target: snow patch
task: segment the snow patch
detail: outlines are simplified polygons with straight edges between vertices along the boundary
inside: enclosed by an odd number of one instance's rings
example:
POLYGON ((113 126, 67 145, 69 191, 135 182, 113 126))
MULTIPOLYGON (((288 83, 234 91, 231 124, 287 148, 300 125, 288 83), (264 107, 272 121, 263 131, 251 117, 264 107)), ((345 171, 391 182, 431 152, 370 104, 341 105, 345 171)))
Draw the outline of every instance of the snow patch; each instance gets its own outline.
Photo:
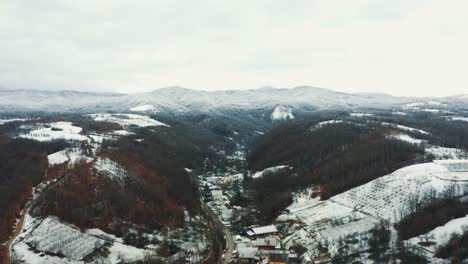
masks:
POLYGON ((292 113, 292 108, 281 106, 283 105, 279 105, 275 107, 270 117, 271 117, 272 120, 283 120, 294 119, 294 115, 292 113))
POLYGON ((355 117, 369 117, 374 115, 370 113, 363 113, 353 112, 355 113, 350 113, 350 116, 355 117))
POLYGON ((116 162, 108 158, 103 158, 99 157, 96 161, 94 167, 97 170, 102 173, 105 173, 109 178, 114 179, 121 181, 122 181, 127 177, 128 173, 126 169, 122 166, 116 162))
POLYGON ((28 119, 17 118, 13 118, 11 119, 0 119, 0 125, 2 125, 6 123, 17 121, 27 121, 28 119))
POLYGON ((430 133, 426 131, 419 129, 414 128, 402 125, 389 123, 385 122, 380 123, 385 126, 389 126, 394 127, 400 130, 411 132, 420 133, 420 134, 429 135, 430 133))
POLYGON ((421 144, 426 141, 423 140, 414 138, 408 135, 399 133, 400 134, 393 135, 389 135, 388 138, 390 138, 406 142, 413 144, 421 144))
POLYGON ((103 121, 115 123, 119 124, 125 127, 132 126, 146 127, 151 126, 167 126, 167 125, 151 118, 147 116, 134 114, 116 114, 102 113, 97 114, 91 114, 90 116, 96 121, 103 121))
POLYGON ((315 127, 316 128, 321 128, 321 127, 334 124, 343 123, 343 120, 326 120, 328 121, 323 121, 316 124, 315 127))
POLYGON ((453 121, 461 121, 468 122, 468 117, 458 116, 454 116, 446 118, 453 121))
POLYGON ((426 153, 428 153, 432 155, 437 159, 456 159, 467 158, 467 153, 464 151, 460 149, 454 148, 449 148, 437 146, 433 146, 425 149, 426 153))
POLYGON ((426 242, 425 238, 429 238, 429 242, 434 242, 434 244, 426 245, 427 246, 419 245, 424 247, 432 252, 436 252, 436 249, 440 246, 447 244, 450 240, 451 236, 454 234, 462 234, 464 230, 468 229, 468 215, 461 218, 454 219, 446 223, 445 225, 437 227, 426 234, 421 235, 417 237, 412 238, 406 241, 414 245, 418 245, 421 242, 426 242))
POLYGON ((156 107, 152 106, 154 105, 147 104, 146 105, 142 105, 131 108, 130 107, 130 111, 137 112, 152 112, 157 111, 156 107))
POLYGON ((257 171, 252 177, 253 178, 261 178, 263 177, 265 173, 274 173, 281 170, 288 168, 289 168, 289 165, 281 165, 279 166, 278 166, 267 168, 261 171, 257 171))
POLYGON ((88 162, 92 160, 92 159, 83 154, 81 149, 75 148, 67 148, 67 149, 53 153, 53 154, 48 155, 48 158, 49 166, 60 164, 67 162, 71 162, 73 164, 77 162, 82 161, 88 162))

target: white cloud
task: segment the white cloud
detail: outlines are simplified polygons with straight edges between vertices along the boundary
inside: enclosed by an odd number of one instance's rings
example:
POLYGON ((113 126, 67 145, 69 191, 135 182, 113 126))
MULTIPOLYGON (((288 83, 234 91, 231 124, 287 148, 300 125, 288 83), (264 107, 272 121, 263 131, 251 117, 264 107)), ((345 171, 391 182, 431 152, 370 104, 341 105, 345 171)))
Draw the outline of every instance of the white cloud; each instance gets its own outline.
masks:
POLYGON ((233 1, 210 0, 200 1, 146 0, 142 1, 118 0, 39 0, 35 1, 17 0, 0 1, 0 86, 14 88, 67 89, 131 92, 144 91, 171 85, 177 85, 201 89, 239 89, 254 88, 266 85, 289 87, 299 85, 312 85, 352 92, 374 91, 403 95, 431 95, 440 96, 465 92, 468 82, 465 76, 468 63, 468 2, 464 0, 355 0, 249 1, 245 0, 233 1))

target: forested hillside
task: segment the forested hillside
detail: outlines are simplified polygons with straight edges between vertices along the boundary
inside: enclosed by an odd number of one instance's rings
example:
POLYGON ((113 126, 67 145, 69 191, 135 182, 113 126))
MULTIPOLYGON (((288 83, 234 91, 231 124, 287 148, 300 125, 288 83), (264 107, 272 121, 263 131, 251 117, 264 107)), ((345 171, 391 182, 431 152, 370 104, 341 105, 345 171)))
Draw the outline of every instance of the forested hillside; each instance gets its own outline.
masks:
POLYGON ((83 228, 90 228, 97 227, 120 236, 125 235, 127 231, 120 221, 141 225, 153 230, 158 230, 165 226, 181 227, 184 223, 184 208, 192 214, 201 213, 196 181, 192 179, 189 171, 191 167, 200 171, 204 168, 209 169, 219 160, 224 158, 218 155, 215 150, 224 146, 223 142, 217 141, 215 136, 210 135, 208 131, 185 124, 172 122, 170 127, 133 128, 134 135, 115 140, 103 141, 97 156, 103 159, 110 159, 125 168, 123 179, 116 181, 103 176, 95 168, 94 161, 78 164, 70 171, 64 183, 53 187, 41 198, 39 214, 43 217, 49 215, 55 215, 66 221, 83 228))
MULTIPOLYGON (((11 231, 11 228, 17 217, 27 201, 27 199, 31 194, 33 187, 43 180, 47 164, 47 155, 66 146, 66 142, 51 142, 43 144, 31 140, 11 138, 11 134, 18 127, 19 121, 0 125, 0 220, 0 243, 3 243, 8 237, 11 231)), ((0 254, 4 252, 0 249, 0 254)))
POLYGON ((390 128, 371 123, 341 122, 318 123, 316 118, 309 119, 308 118, 282 125, 273 129, 268 133, 258 139, 252 147, 248 157, 249 166, 253 171, 280 165, 288 165, 293 168, 292 172, 280 172, 281 176, 264 175, 261 179, 254 180, 258 191, 256 199, 258 205, 266 219, 273 219, 281 209, 277 204, 287 205, 289 197, 288 193, 298 188, 308 186, 312 184, 320 186, 322 199, 324 199, 370 181, 378 177, 389 173, 397 169, 423 159, 423 147, 401 141, 394 140, 386 136, 392 132, 390 128))

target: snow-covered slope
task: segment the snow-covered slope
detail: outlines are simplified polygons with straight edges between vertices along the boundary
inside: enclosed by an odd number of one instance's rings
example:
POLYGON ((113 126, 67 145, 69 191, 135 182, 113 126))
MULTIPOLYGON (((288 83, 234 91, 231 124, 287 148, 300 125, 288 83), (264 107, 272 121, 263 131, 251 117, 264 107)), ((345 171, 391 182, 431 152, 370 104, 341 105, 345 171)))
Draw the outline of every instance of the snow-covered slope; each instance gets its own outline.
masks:
MULTIPOLYGON (((468 184, 468 160, 445 160, 409 166, 333 197, 325 201, 321 201, 317 198, 312 199, 310 194, 296 198, 295 202, 288 207, 286 213, 277 218, 277 222, 289 223, 289 232, 285 241, 288 246, 299 242, 313 252, 318 250, 318 243, 327 244, 331 253, 335 255, 339 240, 347 236, 351 236, 359 240, 367 235, 370 230, 381 220, 387 220, 392 224, 397 222, 409 212, 408 207, 412 200, 424 203, 424 195, 433 191, 440 196, 446 188, 454 184, 459 185, 458 191, 462 192, 468 184)), ((367 246, 362 244, 356 244, 356 249, 361 249, 367 246)))
POLYGON ((287 107, 281 106, 283 105, 278 105, 273 111, 270 117, 273 120, 283 120, 294 119, 294 115, 292 113, 292 109, 287 107))
POLYGON ((273 173, 277 172, 281 170, 287 169, 291 168, 287 165, 281 165, 279 166, 278 166, 267 168, 261 171, 255 172, 253 176, 252 174, 252 178, 261 178, 265 175, 263 174, 273 173))
POLYGON ((125 127, 132 126, 148 127, 149 126, 167 126, 166 124, 162 123, 151 118, 147 116, 134 114, 115 114, 102 113, 98 114, 91 114, 90 116, 96 121, 103 121, 115 123, 119 124, 125 127))
POLYGON ((158 110, 152 105, 147 104, 145 105, 140 105, 129 109, 132 111, 135 112, 152 112, 158 110))

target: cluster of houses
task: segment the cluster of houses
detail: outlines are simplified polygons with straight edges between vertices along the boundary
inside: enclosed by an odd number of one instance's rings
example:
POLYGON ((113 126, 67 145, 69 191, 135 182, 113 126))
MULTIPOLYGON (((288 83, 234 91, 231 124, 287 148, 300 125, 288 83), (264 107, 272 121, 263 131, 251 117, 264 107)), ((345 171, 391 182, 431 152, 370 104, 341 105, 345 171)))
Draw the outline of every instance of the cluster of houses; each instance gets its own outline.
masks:
POLYGON ((267 226, 257 227, 250 228, 246 233, 251 239, 255 241, 254 246, 246 247, 238 247, 238 263, 243 264, 251 264, 255 263, 268 264, 268 263, 275 264, 300 263, 302 262, 296 253, 291 251, 282 249, 281 240, 278 235, 278 231, 274 225, 267 226))
POLYGON ((331 263, 331 259, 327 256, 317 257, 311 257, 306 253, 300 255, 296 252, 282 248, 282 242, 278 234, 277 228, 273 225, 267 225, 269 226, 254 227, 247 230, 246 235, 255 242, 251 246, 245 247, 238 247, 237 250, 239 264, 320 264, 331 263))

